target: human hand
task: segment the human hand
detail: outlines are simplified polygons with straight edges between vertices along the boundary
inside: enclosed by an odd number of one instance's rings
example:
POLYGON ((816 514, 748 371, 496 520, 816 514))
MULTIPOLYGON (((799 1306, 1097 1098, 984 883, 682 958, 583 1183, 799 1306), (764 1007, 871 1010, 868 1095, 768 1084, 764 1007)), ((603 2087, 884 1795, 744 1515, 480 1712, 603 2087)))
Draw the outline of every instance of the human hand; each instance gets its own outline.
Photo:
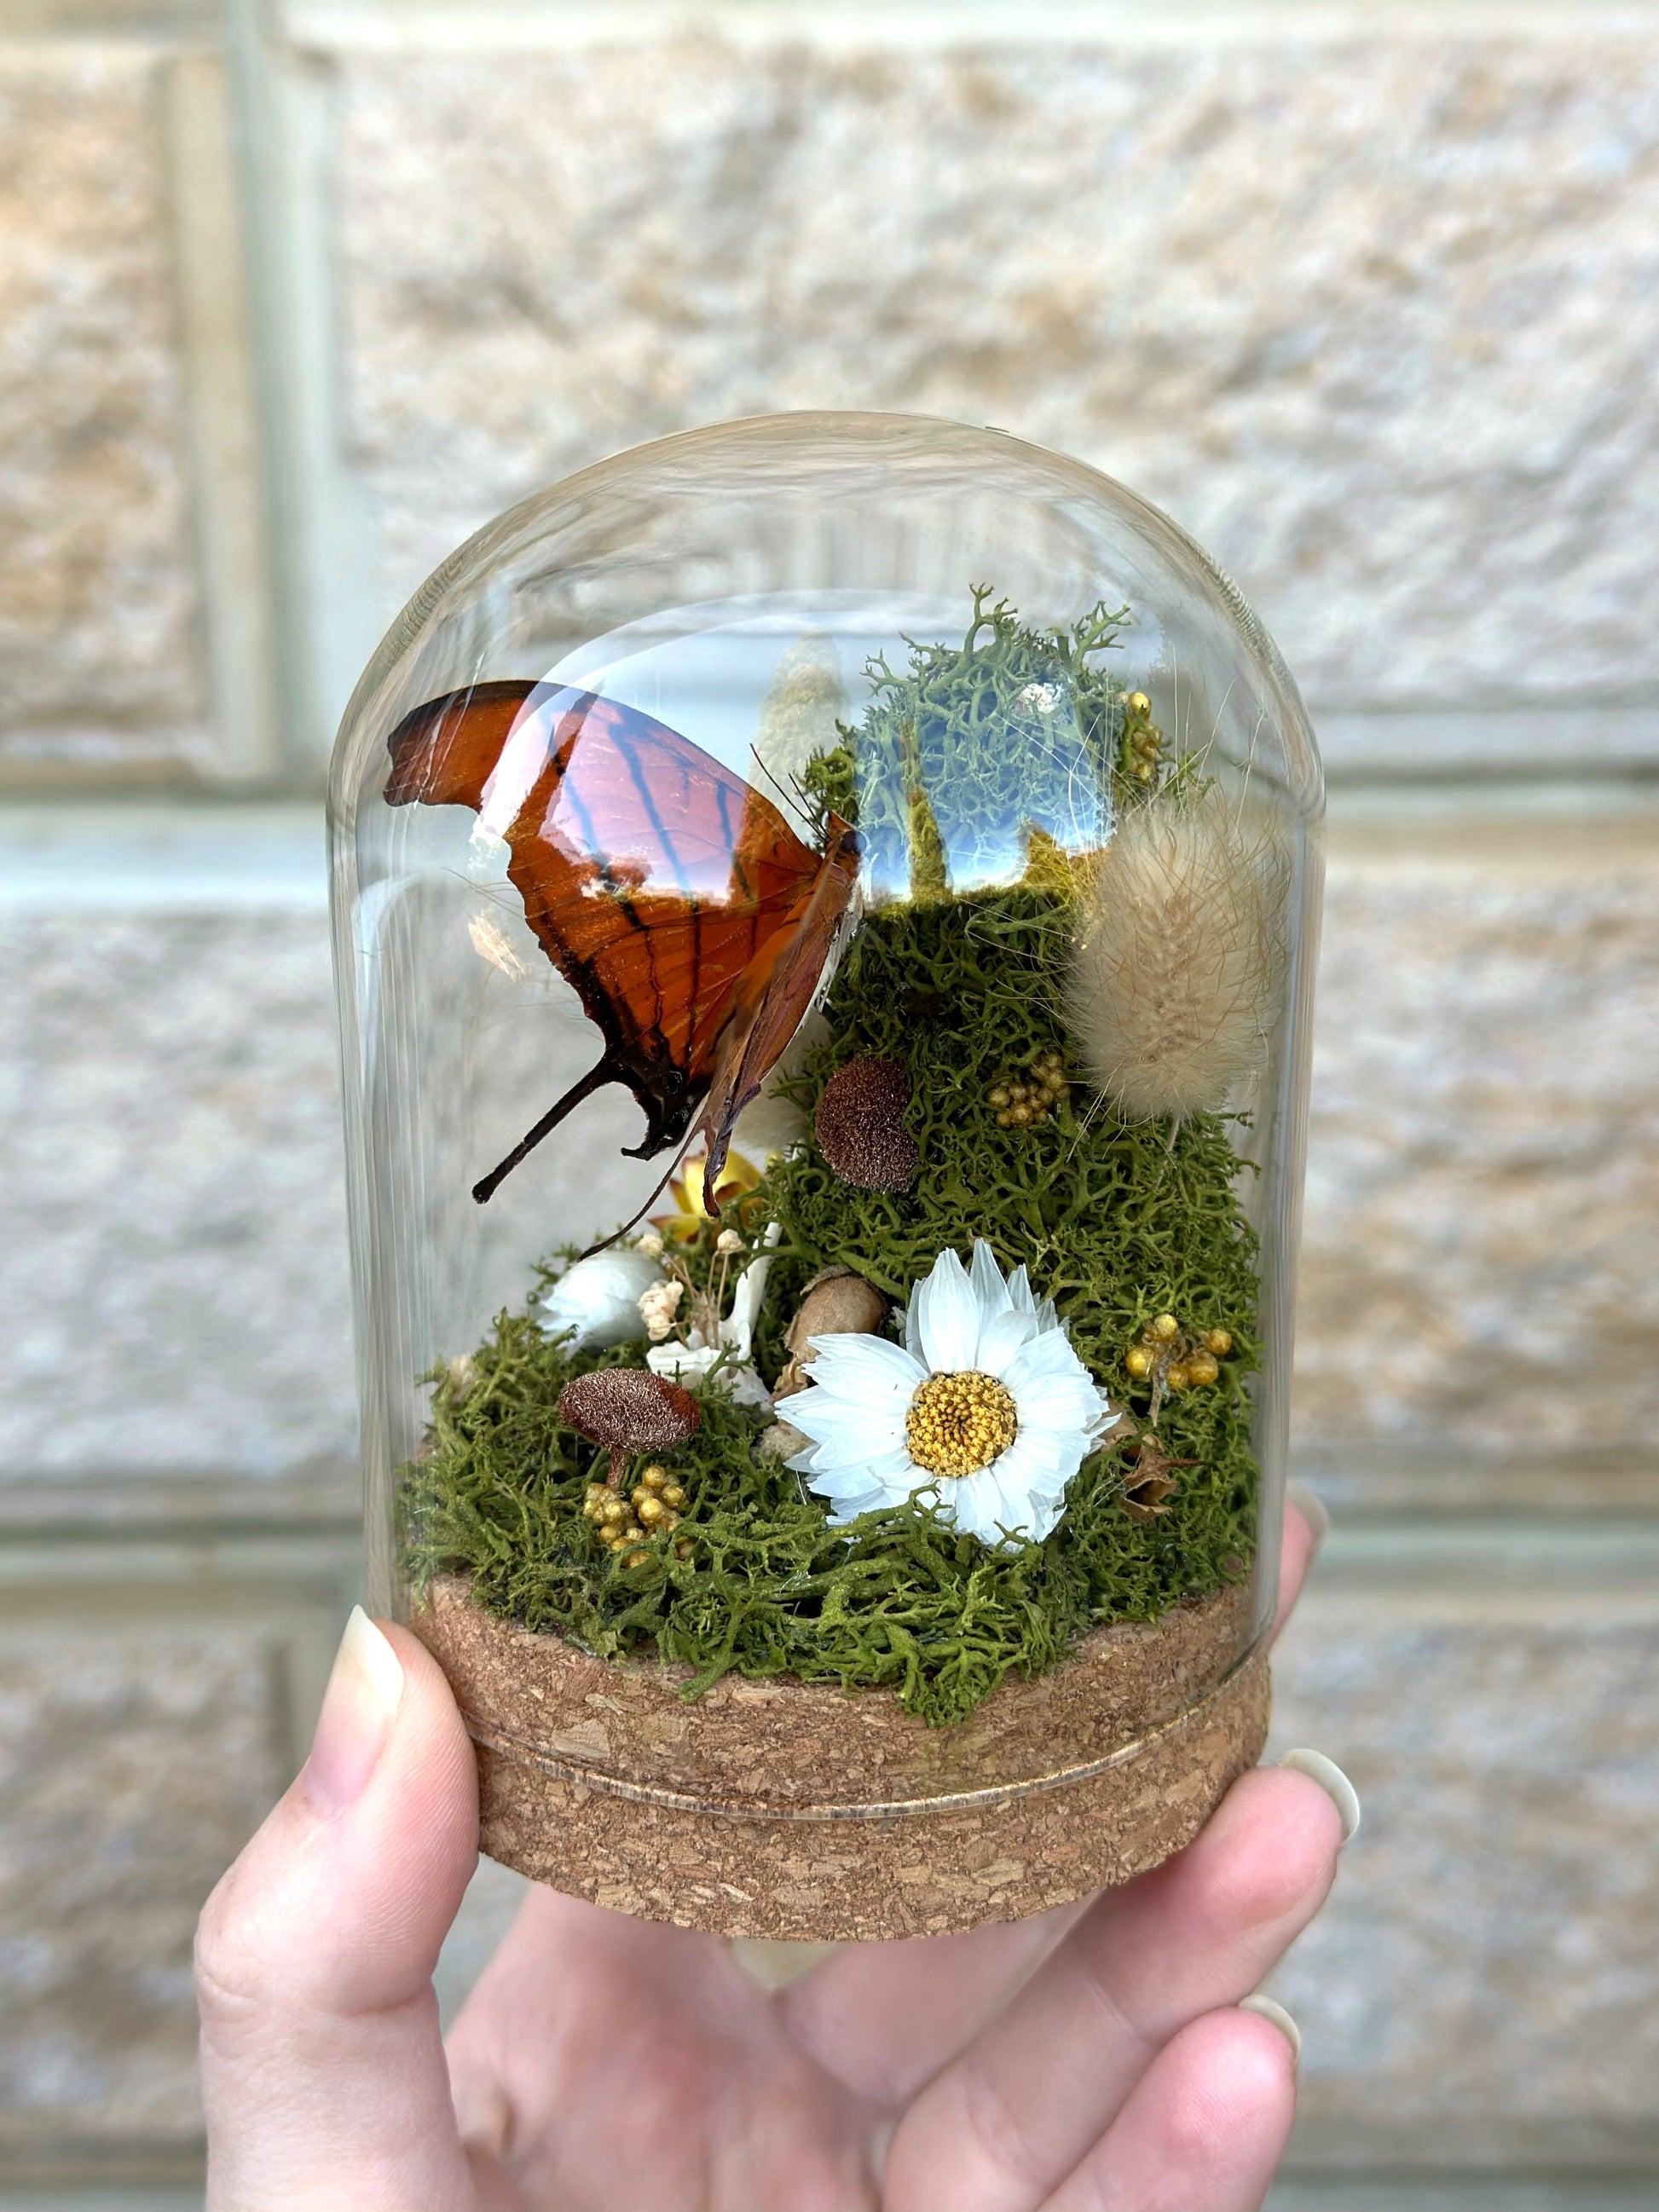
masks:
MULTIPOLYGON (((1194 1844, 1152 1874, 1079 1905, 968 1935, 842 1949, 777 1995, 765 1993, 720 1940, 631 1920, 537 1887, 462 2011, 445 2055, 430 1977, 477 1857, 474 1754, 442 1674, 414 1637, 353 1615, 307 1766, 208 1901, 198 1944, 211 2212, 1252 2212, 1267 2191, 1294 2113, 1294 2054, 1280 2028, 1240 2006, 1324 1901, 1345 1826, 1336 1802, 1302 1771, 1260 1768, 1239 1780, 1194 1844)), ((1308 1521, 1286 1514, 1280 1624, 1316 1547, 1308 1521)))

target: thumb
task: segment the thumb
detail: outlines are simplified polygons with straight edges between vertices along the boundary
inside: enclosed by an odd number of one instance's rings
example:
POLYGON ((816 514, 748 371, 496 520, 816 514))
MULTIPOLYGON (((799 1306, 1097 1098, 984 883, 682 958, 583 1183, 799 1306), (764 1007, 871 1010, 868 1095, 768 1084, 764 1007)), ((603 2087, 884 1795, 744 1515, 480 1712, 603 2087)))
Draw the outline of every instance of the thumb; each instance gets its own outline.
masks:
POLYGON ((464 1725, 437 1665, 408 1632, 380 1626, 354 1608, 331 1677, 311 1753, 301 1774, 211 1895, 198 1930, 197 1970, 209 2153, 208 2212, 264 2212, 307 2204, 364 2212, 465 2212, 475 2197, 453 2118, 430 1976, 477 1858, 477 1770, 464 1725))

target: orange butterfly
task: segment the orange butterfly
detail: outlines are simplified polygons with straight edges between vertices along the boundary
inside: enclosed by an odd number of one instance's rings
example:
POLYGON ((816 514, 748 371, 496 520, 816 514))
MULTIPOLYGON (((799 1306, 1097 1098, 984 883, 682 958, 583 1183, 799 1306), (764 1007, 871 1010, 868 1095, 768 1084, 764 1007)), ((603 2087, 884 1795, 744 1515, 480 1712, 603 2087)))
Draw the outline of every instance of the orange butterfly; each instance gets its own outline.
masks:
POLYGON ((391 734, 387 803, 464 804, 509 844, 508 873, 541 946, 573 986, 605 1040, 603 1056, 472 1191, 479 1203, 584 1098, 611 1082, 627 1085, 647 1115, 646 1137, 629 1156, 647 1158, 702 1131, 708 1145, 704 1188, 715 1190, 738 1115, 757 1095, 805 1014, 848 912, 859 876, 862 839, 831 813, 822 854, 804 845, 771 802, 689 741, 640 711, 566 685, 501 680, 457 690, 416 708, 391 734))

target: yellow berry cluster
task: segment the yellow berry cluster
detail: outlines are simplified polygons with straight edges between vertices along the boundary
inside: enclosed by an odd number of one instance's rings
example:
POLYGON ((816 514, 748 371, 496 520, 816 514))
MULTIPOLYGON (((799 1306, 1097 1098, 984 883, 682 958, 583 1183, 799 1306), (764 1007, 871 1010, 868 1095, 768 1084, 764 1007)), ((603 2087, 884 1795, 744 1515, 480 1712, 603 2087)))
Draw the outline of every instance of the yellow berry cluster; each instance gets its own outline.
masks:
POLYGON ((987 1098, 1000 1127, 1021 1127, 1047 1121, 1055 1105, 1068 1096, 1070 1088, 1060 1053, 1052 1048, 1036 1056, 1022 1077, 1003 1079, 988 1089, 987 1098))
MULTIPOLYGON (((652 1554, 641 1547, 647 1535, 674 1530, 679 1524, 687 1494, 666 1468, 654 1463, 645 1468, 627 1499, 599 1481, 587 1485, 583 1508, 584 1517, 594 1524, 601 1541, 629 1568, 647 1563, 652 1554)), ((689 1534, 675 1538, 676 1556, 688 1558, 694 1546, 689 1534)))
POLYGON ((1191 1388, 1212 1387, 1220 1377, 1219 1360, 1233 1352, 1233 1338, 1227 1329, 1185 1330, 1174 1315, 1164 1312, 1149 1322, 1124 1357, 1127 1373, 1137 1381, 1154 1382, 1161 1378, 1164 1389, 1172 1394, 1191 1388))
POLYGON ((1133 757, 1131 771, 1137 782, 1150 786, 1155 778, 1160 760, 1164 734, 1151 720, 1151 700, 1146 693, 1138 690, 1128 695, 1124 703, 1133 757))

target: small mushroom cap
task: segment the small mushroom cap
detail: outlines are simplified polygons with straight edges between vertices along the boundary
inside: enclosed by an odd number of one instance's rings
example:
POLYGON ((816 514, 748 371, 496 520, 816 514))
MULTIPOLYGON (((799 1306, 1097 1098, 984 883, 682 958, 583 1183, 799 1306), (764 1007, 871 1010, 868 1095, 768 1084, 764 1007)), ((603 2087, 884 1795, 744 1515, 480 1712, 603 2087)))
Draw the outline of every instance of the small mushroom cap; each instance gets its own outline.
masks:
POLYGON ((563 1420, 592 1442, 627 1450, 667 1449, 688 1438, 700 1426, 700 1412, 693 1395, 678 1384, 642 1369, 614 1369, 580 1376, 566 1384, 559 1395, 558 1409, 563 1420))
POLYGON ((830 1078, 814 1115, 814 1129, 825 1159, 838 1176, 855 1188, 896 1192, 908 1189, 915 1182, 921 1157, 915 1139, 902 1125, 902 1114, 910 1099, 910 1085, 902 1067, 894 1060, 866 1054, 849 1061, 830 1078))

